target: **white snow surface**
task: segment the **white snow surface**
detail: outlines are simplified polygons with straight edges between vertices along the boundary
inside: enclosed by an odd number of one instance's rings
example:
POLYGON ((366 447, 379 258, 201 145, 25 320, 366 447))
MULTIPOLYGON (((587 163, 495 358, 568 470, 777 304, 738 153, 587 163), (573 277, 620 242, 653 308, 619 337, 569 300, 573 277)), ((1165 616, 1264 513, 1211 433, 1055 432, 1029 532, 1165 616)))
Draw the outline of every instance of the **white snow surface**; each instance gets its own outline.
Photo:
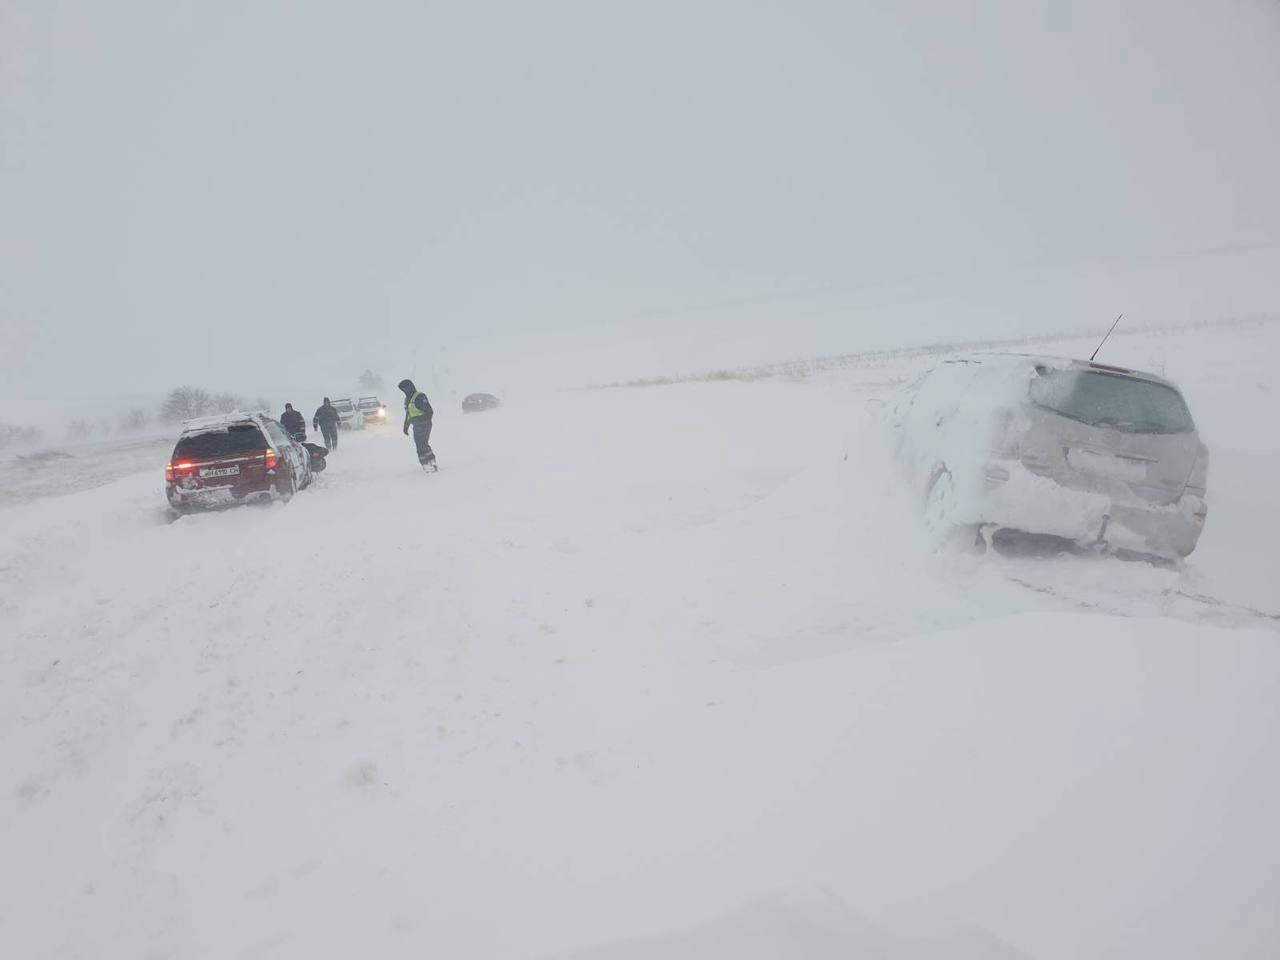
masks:
MULTIPOLYGON (((0 507, 0 954, 17 958, 257 957, 642 958, 1259 958, 1280 956, 1280 592, 1276 579, 1280 323, 1256 323, 1115 338, 1107 359, 1165 373, 1182 386, 1213 457, 1209 519, 1199 550, 1179 569, 1102 558, 971 556, 932 548, 869 401, 934 361, 909 355, 823 371, 810 379, 547 393, 480 415, 438 409, 433 441, 443 469, 427 477, 395 425, 345 436, 327 471, 289 504, 168 520, 161 491, 164 450, 149 470, 92 489, 0 507)), ((1087 355, 1093 344, 1061 343, 1060 352, 1087 355)))

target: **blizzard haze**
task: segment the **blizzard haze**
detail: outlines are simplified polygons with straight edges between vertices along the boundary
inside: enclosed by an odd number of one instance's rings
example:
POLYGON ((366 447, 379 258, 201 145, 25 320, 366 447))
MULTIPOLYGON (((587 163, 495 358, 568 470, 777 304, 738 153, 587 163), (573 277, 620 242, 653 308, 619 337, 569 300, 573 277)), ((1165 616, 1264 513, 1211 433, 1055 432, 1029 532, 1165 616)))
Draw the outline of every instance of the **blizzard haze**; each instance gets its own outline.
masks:
POLYGON ((1280 956, 1280 606, 1276 572, 1280 462, 1280 7, 1272 0, 751 3, 0 2, 0 952, 5 960, 440 958, 463 960, 1272 960, 1280 956), (178 427, 132 414, 185 384, 312 413, 322 395, 355 395, 364 368, 383 376, 390 415, 351 416, 341 432, 210 421, 178 427), (1056 406, 1040 395, 1124 313, 1083 388, 1056 406), (407 374, 433 399, 402 434, 396 382, 407 374), (1033 353, 991 364, 973 351, 1033 353), (501 395, 474 412, 462 394, 501 395))
POLYGON ((562 385, 699 367, 957 334, 1097 328, 1122 308, 1138 323, 1274 311, 1280 218, 1279 9, 1260 0, 805 4, 379 3, 5 2, 1 8, 0 402, 60 414, 93 403, 151 402, 179 381, 307 405, 367 367, 439 390, 502 389, 526 380, 562 385))

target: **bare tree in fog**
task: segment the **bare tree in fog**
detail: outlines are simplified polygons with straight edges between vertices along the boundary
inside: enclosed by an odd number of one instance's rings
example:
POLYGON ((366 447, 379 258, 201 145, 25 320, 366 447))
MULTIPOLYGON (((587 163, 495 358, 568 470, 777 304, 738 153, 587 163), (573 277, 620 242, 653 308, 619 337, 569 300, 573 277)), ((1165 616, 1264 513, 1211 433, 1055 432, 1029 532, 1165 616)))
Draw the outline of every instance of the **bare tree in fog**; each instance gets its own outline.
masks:
POLYGON ((213 409, 213 399, 204 389, 187 386, 175 388, 170 392, 161 406, 158 415, 161 420, 168 422, 180 421, 208 415, 213 409))
POLYGON ((120 416, 118 423, 119 431, 125 433, 135 433, 144 430, 150 422, 150 414, 145 408, 135 407, 120 416))

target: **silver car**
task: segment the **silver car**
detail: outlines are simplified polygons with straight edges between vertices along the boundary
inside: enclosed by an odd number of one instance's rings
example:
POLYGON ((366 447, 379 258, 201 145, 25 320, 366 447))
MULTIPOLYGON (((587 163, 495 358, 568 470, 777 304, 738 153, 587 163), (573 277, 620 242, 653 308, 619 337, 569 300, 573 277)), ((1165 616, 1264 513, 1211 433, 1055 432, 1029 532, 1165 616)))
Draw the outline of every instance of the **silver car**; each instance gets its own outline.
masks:
POLYGON ((364 429, 365 423, 364 416, 350 398, 342 398, 332 401, 333 407, 337 410, 339 417, 339 429, 358 430, 364 429))
POLYGON ((1005 529, 1061 537, 1081 545, 1179 560, 1194 551, 1205 522, 1208 455, 1182 394, 1174 384, 1158 375, 1087 361, 1019 355, 975 355, 944 362, 906 388, 892 409, 898 433, 898 453, 924 505, 927 525, 940 533, 968 528, 991 534, 1005 529))

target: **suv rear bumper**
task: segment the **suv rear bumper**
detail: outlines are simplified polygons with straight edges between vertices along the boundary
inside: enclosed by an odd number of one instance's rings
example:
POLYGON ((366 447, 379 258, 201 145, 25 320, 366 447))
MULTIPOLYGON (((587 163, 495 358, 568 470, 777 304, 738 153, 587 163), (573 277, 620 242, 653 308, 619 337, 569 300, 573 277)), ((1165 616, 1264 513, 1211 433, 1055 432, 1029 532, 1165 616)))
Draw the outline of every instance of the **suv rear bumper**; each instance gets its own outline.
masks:
POLYGON ((284 495, 278 490, 279 478, 265 485, 261 483, 215 487, 198 487, 186 488, 174 483, 166 483, 166 497, 171 507, 180 511, 215 509, 258 501, 282 499, 284 495))

